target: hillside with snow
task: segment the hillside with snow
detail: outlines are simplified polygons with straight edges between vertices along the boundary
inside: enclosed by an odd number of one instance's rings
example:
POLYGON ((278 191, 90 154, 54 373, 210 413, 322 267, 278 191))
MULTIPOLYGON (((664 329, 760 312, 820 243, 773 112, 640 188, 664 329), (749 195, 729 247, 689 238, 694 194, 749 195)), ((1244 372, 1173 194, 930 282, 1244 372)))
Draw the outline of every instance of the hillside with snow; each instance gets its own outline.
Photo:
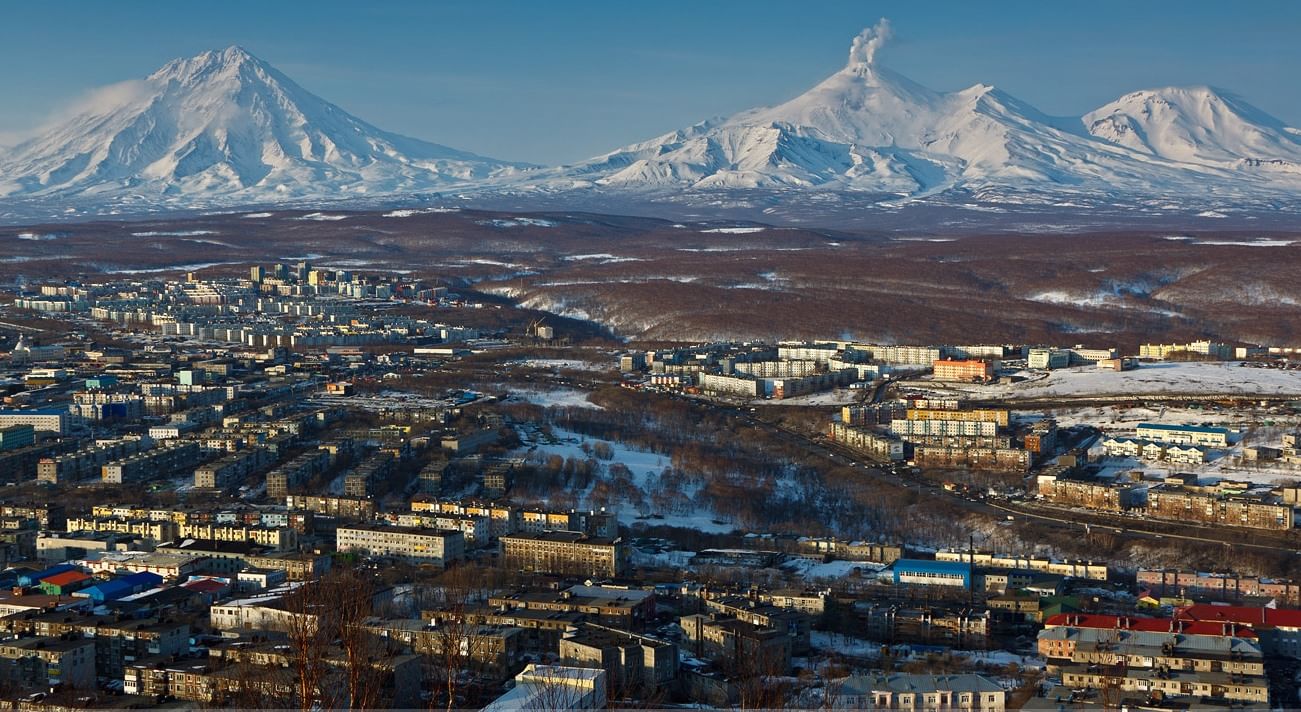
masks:
POLYGON ((48 200, 70 205, 117 204, 237 204, 270 203, 301 198, 345 198, 351 196, 417 191, 468 183, 518 170, 521 166, 382 131, 310 93, 271 66, 236 46, 170 62, 144 79, 107 88, 65 120, 0 155, 0 201, 48 200))

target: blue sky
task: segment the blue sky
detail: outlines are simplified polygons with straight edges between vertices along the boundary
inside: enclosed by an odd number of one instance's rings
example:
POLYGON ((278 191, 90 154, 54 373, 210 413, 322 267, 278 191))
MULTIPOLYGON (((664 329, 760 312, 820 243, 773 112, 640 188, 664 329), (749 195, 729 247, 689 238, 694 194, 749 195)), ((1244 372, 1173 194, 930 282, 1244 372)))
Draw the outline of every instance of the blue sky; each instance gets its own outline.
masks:
POLYGON ((1301 67, 1301 3, 1262 0, 1245 3, 1211 2, 865 2, 666 1, 646 2, 246 2, 99 2, 7 2, 0 9, 0 143, 12 142, 94 87, 145 75, 172 58, 237 43, 271 63, 308 89, 382 128, 506 159, 551 163, 574 161, 708 118, 792 97, 840 67, 855 33, 885 16, 893 23, 894 37, 880 55, 881 63, 931 88, 950 91, 981 82, 997 86, 1053 115, 1078 115, 1131 90, 1163 85, 1207 84, 1232 90, 1290 125, 1301 125, 1301 92, 1295 75, 1301 67))

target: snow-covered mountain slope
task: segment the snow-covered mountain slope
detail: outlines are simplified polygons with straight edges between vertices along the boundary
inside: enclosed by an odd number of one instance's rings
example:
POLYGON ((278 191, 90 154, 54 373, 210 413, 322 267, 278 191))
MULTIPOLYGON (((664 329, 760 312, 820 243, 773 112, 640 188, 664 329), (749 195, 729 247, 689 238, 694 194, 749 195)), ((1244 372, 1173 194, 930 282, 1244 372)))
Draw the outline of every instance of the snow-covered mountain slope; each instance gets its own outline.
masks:
POLYGON ((1080 119, 1051 117, 994 87, 978 85, 952 93, 935 92, 879 65, 876 56, 886 28, 867 29, 854 40, 847 65, 808 91, 784 103, 711 120, 566 167, 528 177, 534 185, 563 189, 588 186, 622 190, 790 189, 799 188, 910 195, 929 194, 949 189, 1020 188, 1037 191, 1086 191, 1151 195, 1194 191, 1204 195, 1209 184, 1229 190, 1272 188, 1296 194, 1301 181, 1280 171, 1264 171, 1244 159, 1292 161, 1298 144, 1278 121, 1239 101, 1217 95, 1196 105, 1181 101, 1176 116, 1143 123, 1129 116, 1141 112, 1133 95, 1080 119), (1161 137, 1155 147, 1134 139, 1136 135, 1161 137), (1178 148, 1185 135, 1190 151, 1178 148))
POLYGON ((178 201, 250 203, 309 197, 342 197, 428 189, 471 182, 517 170, 523 167, 382 131, 308 92, 280 72, 237 46, 170 62, 145 79, 114 86, 67 119, 0 156, 0 198, 11 200, 53 198, 70 203, 94 201, 178 201))
POLYGON ((499 161, 384 132, 304 90, 278 71, 237 47, 173 61, 145 79, 112 87, 42 134, 0 154, 0 220, 141 211, 343 201, 363 208, 413 199, 465 203, 522 210, 653 206, 655 214, 775 210, 795 221, 870 207, 889 211, 909 202, 960 208, 1045 211, 1060 207, 1163 211, 1196 207, 1193 215, 1292 210, 1301 202, 1301 132, 1224 92, 1204 88, 1152 90, 1130 94, 1081 117, 1052 117, 992 86, 980 84, 955 92, 934 92, 882 66, 877 58, 888 27, 880 24, 855 37, 846 65, 809 90, 783 103, 709 120, 572 165, 546 169, 499 161))
POLYGON ((1090 134, 1146 154, 1184 163, 1231 168, 1256 167, 1301 168, 1301 136, 1278 120, 1231 94, 1208 87, 1168 87, 1131 93, 1083 116, 1083 124, 1090 134))

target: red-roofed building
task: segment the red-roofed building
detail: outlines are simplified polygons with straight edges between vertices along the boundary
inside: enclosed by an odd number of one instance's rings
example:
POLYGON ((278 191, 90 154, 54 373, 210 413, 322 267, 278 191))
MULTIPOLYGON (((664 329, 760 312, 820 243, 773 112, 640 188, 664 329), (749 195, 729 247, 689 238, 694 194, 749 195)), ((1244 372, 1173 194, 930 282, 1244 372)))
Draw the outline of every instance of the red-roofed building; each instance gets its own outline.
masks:
POLYGON ((1192 621, 1202 624, 1231 624, 1251 628, 1257 632, 1266 654, 1297 659, 1301 659, 1301 610, 1259 607, 1227 606, 1197 604, 1178 609, 1175 614, 1176 619, 1192 621))
POLYGON ((211 605, 230 593, 231 585, 228 579, 213 577, 194 577, 180 586, 186 589, 202 595, 203 599, 207 605, 211 605))
POLYGON ((68 571, 47 577, 41 580, 39 586, 43 592, 49 595, 66 595, 83 587, 92 582, 92 577, 80 571, 68 571))
POLYGON ((1180 633, 1184 635, 1200 635, 1254 639, 1258 636, 1253 627, 1226 620, 1213 621, 1190 618, 1159 618, 1073 613, 1064 613, 1049 617, 1044 624, 1045 629, 1065 627, 1124 630, 1159 633, 1180 633))

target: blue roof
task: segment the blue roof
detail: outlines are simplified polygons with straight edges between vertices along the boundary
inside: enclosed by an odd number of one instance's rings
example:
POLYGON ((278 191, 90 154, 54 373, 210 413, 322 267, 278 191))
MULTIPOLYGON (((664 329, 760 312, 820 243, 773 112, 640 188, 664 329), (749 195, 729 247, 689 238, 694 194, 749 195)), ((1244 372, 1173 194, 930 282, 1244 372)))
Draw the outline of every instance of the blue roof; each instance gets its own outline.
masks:
POLYGON ((163 576, 150 572, 139 572, 122 576, 101 583, 86 587, 75 593, 75 596, 109 600, 120 598, 157 585, 163 581, 163 576))
POLYGON ((1151 423, 1140 423, 1137 428, 1144 429, 1150 429, 1167 431, 1188 432, 1196 432, 1212 434, 1229 434, 1230 430, 1222 427, 1191 425, 1165 424, 1151 423))
POLYGON ((966 562, 954 561, 943 561, 923 559, 901 559, 894 562, 893 566, 895 571, 923 572, 961 575, 970 574, 970 564, 966 562))
POLYGON ((25 585, 30 585, 46 578, 66 572, 76 570, 80 570, 76 566, 64 563, 56 565, 37 572, 19 576, 19 583, 25 585))
POLYGON ((18 409, 10 409, 0 410, 0 415, 43 415, 68 414, 68 409, 59 407, 46 407, 44 408, 18 409))

